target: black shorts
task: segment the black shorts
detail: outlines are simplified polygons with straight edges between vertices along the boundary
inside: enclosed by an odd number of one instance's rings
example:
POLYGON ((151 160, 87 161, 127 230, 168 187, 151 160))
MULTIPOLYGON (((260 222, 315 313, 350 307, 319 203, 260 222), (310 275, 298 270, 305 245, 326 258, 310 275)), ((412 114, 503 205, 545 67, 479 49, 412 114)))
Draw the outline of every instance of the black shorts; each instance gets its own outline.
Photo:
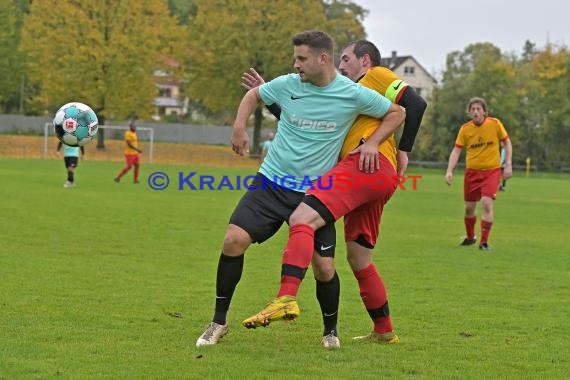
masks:
POLYGON ((68 156, 69 157, 64 157, 65 165, 66 168, 73 167, 77 167, 78 163, 78 157, 68 156))
MULTIPOLYGON (((301 202, 305 194, 281 187, 271 182, 261 174, 257 173, 256 177, 249 186, 247 192, 243 195, 230 218, 230 223, 238 226, 245 230, 251 237, 254 243, 261 243, 273 236, 280 228, 284 222, 288 223, 291 214, 301 202)), ((336 231, 334 223, 329 223, 315 232, 315 249, 322 257, 334 257, 336 242, 336 231)))

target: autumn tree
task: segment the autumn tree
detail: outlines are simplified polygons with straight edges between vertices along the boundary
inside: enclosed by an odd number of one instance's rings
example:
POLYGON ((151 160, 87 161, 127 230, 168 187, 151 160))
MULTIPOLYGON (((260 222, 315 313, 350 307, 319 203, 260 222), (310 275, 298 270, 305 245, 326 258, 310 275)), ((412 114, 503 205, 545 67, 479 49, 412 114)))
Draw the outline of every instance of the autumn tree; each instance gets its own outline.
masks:
POLYGON ((466 113, 466 106, 470 98, 477 96, 485 98, 490 106, 490 114, 499 117, 508 126, 513 121, 512 117, 516 112, 517 103, 514 95, 515 70, 512 62, 502 55, 500 49, 489 43, 476 43, 468 46, 462 52, 455 51, 447 55, 446 67, 443 73, 442 85, 434 91, 432 100, 422 136, 426 135, 430 142, 427 152, 423 151, 424 158, 435 160, 446 160, 453 145, 459 127, 469 119, 466 113))
POLYGON ((179 23, 183 24, 187 24, 189 21, 191 16, 196 14, 197 8, 194 0, 168 0, 168 5, 171 12, 178 19, 179 23))
MULTIPOLYGON (((228 117, 233 117, 244 91, 239 84, 240 75, 251 66, 268 79, 293 71, 291 37, 302 30, 319 29, 333 34, 340 25, 349 25, 346 14, 329 15, 331 20, 338 20, 329 24, 323 0, 277 0, 269 2, 262 2, 251 0, 196 0, 197 11, 189 23, 190 56, 189 61, 189 82, 188 89, 191 96, 213 111, 226 113, 228 117)), ((259 146, 262 117, 262 105, 255 110, 252 153, 257 154, 259 146)), ((351 25, 354 35, 358 35, 359 29, 351 25)))
POLYGON ((334 38, 338 47, 337 52, 340 53, 340 49, 350 42, 360 39, 366 38, 366 33, 363 24, 362 24, 369 12, 359 5, 347 0, 324 0, 323 3, 327 22, 326 29, 334 38))
POLYGON ((570 53, 568 48, 549 44, 543 49, 535 52, 529 62, 519 68, 519 76, 524 83, 520 99, 521 103, 520 110, 521 119, 519 124, 521 139, 520 145, 521 153, 529 157, 542 168, 551 169, 570 166, 568 147, 570 143, 570 105, 568 101, 570 97, 570 53))
POLYGON ((110 119, 119 120, 135 115, 145 118, 150 116, 153 111, 153 99, 156 95, 152 74, 160 64, 159 57, 164 54, 175 56, 180 50, 177 45, 184 33, 180 30, 175 18, 170 15, 166 0, 85 0, 79 1, 63 0, 32 1, 30 12, 25 18, 22 33, 22 50, 25 54, 29 77, 39 88, 38 93, 29 100, 30 106, 39 111, 47 110, 54 111, 60 105, 70 101, 80 101, 92 106, 101 120, 110 119))
POLYGON ((20 101, 24 77, 24 70, 21 64, 22 57, 18 50, 20 35, 20 27, 23 11, 11 0, 0 0, 0 110, 5 111, 13 111, 17 109, 21 112, 20 101))

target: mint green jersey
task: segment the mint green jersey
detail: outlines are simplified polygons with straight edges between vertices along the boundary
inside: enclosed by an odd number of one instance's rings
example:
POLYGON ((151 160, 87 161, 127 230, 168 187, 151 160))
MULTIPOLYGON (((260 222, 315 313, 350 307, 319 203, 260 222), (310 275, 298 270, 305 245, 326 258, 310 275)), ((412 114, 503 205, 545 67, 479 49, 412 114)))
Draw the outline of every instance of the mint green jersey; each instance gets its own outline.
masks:
POLYGON ((324 88, 301 82, 298 74, 282 75, 260 86, 259 91, 262 101, 268 105, 276 103, 281 106, 281 114, 276 134, 272 146, 259 171, 269 179, 278 184, 285 178, 291 189, 304 193, 310 186, 308 179, 313 181, 333 167, 336 163, 345 137, 357 116, 361 114, 379 118, 384 117, 392 103, 377 92, 364 87, 337 73, 335 79, 324 88))
POLYGON ((72 147, 65 144, 63 144, 63 149, 64 157, 79 157, 80 151, 80 147, 72 147))

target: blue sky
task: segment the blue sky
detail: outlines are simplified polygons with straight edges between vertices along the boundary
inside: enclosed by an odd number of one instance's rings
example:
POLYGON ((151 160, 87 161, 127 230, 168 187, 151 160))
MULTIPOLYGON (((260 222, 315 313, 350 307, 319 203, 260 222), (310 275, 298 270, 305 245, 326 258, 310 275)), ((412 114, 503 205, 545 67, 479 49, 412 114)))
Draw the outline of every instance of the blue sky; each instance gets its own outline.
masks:
POLYGON ((515 52, 520 54, 525 41, 529 39, 541 48, 548 42, 570 46, 570 1, 566 0, 479 0, 475 1, 457 0, 415 0, 397 1, 375 0, 351 0, 370 11, 364 23, 368 38, 378 46, 383 57, 389 56, 394 49, 401 55, 412 55, 429 71, 437 75, 443 70, 447 54, 456 50, 462 51, 469 44, 477 42, 490 42, 505 52, 515 52))

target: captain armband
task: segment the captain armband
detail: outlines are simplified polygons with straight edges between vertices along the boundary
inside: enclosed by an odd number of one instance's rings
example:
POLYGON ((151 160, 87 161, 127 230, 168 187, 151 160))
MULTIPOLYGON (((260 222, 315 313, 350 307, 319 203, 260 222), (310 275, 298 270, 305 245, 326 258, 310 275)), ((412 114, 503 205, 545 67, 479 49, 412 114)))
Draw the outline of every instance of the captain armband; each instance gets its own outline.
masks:
POLYGON ((395 80, 388 86, 386 90, 385 97, 387 98, 394 103, 396 103, 399 96, 406 87, 409 86, 406 82, 400 79, 396 79, 398 80, 395 80))

